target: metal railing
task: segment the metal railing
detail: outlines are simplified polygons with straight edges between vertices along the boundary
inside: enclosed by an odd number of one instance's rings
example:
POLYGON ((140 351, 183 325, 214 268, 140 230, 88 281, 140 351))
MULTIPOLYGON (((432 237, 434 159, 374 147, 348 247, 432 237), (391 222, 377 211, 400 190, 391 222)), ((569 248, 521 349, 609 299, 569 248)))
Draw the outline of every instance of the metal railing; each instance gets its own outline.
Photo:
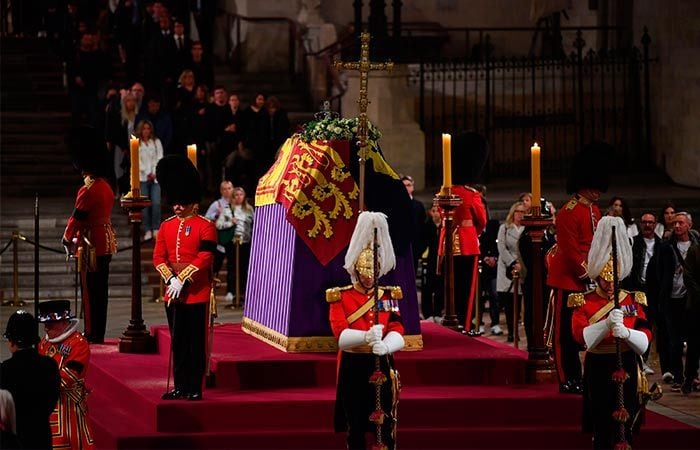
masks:
MULTIPOLYGON (((13 293, 12 300, 3 300, 1 305, 5 306, 9 305, 14 306, 22 306, 26 303, 20 299, 19 292, 19 243, 25 243, 44 251, 56 254, 65 255, 65 251, 40 244, 38 244, 18 231, 13 231, 11 237, 0 251, 0 256, 6 252, 11 246, 12 250, 12 277, 13 293)), ((133 245, 118 249, 117 253, 133 250, 133 245)), ((152 238, 141 241, 143 243, 152 241, 152 238)))
POLYGON ((441 166, 440 133, 470 129, 485 134, 490 140, 491 153, 488 169, 490 174, 501 175, 522 173, 529 163, 529 148, 534 140, 548 149, 543 169, 563 169, 569 159, 583 143, 596 139, 606 140, 616 148, 616 161, 643 164, 651 160, 651 119, 649 65, 656 60, 649 56, 650 37, 645 29, 641 42, 642 49, 635 47, 618 50, 587 50, 582 30, 577 31, 573 45, 575 50, 562 58, 508 57, 495 58, 490 50, 492 46, 489 33, 483 36, 484 54, 420 62, 410 68, 409 83, 417 87, 419 123, 426 136, 426 184, 437 184, 441 166))

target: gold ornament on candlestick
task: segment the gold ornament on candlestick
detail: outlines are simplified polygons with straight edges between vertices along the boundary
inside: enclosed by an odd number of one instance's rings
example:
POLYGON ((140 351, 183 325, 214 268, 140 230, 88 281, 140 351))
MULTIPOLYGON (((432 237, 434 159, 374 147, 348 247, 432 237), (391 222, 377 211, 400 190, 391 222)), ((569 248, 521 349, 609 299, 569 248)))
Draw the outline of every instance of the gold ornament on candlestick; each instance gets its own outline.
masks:
POLYGON ((359 210, 364 211, 365 172, 366 152, 367 152, 369 128, 367 112, 369 101, 367 97, 369 72, 373 70, 384 70, 391 71, 393 68, 393 62, 379 63, 374 63, 369 60, 369 50, 370 34, 367 32, 362 32, 360 37, 361 41, 360 61, 352 62, 333 61, 333 69, 357 70, 360 74, 359 104, 358 127, 357 136, 360 150, 359 161, 359 210))

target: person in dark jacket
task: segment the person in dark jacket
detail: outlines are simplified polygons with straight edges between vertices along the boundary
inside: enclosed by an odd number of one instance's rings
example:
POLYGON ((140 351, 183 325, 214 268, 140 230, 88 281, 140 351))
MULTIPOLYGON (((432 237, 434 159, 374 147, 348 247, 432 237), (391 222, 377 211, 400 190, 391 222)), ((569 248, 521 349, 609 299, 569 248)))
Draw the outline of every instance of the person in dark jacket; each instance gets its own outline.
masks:
POLYGON ((657 343, 661 343, 663 351, 659 352, 660 365, 664 382, 672 384, 671 391, 680 392, 683 379, 683 363, 682 359, 683 345, 683 333, 685 325, 685 313, 687 294, 687 289, 684 283, 683 275, 686 268, 685 259, 690 247, 700 241, 689 231, 692 226, 692 217, 686 212, 680 212, 675 214, 673 221, 674 232, 670 239, 660 244, 647 269, 647 284, 649 301, 658 307, 657 326, 657 343))
POLYGON ((35 319, 31 314, 23 310, 19 310, 10 316, 4 335, 7 340, 12 356, 3 362, 1 367, 0 388, 8 390, 13 396, 16 412, 17 435, 24 449, 52 449, 52 440, 49 419, 58 400, 60 379, 56 362, 51 358, 39 355, 35 347, 39 339, 35 319))
POLYGON ((696 243, 690 247, 685 260, 684 283, 687 290, 686 315, 687 315, 687 340, 686 363, 684 377, 684 381, 681 388, 681 392, 686 395, 690 393, 694 386, 694 381, 698 374, 698 370, 700 355, 700 327, 697 326, 700 321, 700 244, 696 243))
POLYGON ((147 120, 152 123, 154 128, 153 132, 160 140, 163 147, 164 154, 166 155, 171 153, 170 147, 173 139, 173 122, 172 115, 168 112, 163 110, 161 100, 159 94, 152 94, 147 96, 146 104, 146 108, 139 111, 136 120, 137 124, 144 120, 147 120))

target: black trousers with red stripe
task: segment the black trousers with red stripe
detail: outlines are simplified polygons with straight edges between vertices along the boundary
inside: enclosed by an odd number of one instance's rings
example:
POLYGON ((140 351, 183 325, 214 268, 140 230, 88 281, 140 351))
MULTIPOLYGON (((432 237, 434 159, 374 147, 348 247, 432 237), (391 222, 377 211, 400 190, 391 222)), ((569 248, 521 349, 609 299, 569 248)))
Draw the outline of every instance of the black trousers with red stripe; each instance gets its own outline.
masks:
POLYGON ((560 384, 568 381, 579 382, 582 377, 582 370, 579 353, 582 349, 580 345, 573 339, 572 326, 572 319, 573 309, 567 306, 568 295, 573 292, 560 289, 555 289, 555 305, 554 334, 553 343, 557 373, 560 384))

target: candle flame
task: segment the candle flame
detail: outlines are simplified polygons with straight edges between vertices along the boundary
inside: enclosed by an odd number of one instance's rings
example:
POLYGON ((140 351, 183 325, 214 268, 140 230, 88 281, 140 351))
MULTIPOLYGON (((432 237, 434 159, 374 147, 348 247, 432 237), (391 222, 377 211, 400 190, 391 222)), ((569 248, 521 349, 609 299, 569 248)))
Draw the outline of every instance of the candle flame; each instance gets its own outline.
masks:
POLYGON ((136 137, 136 135, 135 137, 132 133, 130 136, 131 141, 132 140, 138 139, 136 137))
POLYGON ((538 147, 538 145, 536 141, 534 144, 535 147, 538 147))

